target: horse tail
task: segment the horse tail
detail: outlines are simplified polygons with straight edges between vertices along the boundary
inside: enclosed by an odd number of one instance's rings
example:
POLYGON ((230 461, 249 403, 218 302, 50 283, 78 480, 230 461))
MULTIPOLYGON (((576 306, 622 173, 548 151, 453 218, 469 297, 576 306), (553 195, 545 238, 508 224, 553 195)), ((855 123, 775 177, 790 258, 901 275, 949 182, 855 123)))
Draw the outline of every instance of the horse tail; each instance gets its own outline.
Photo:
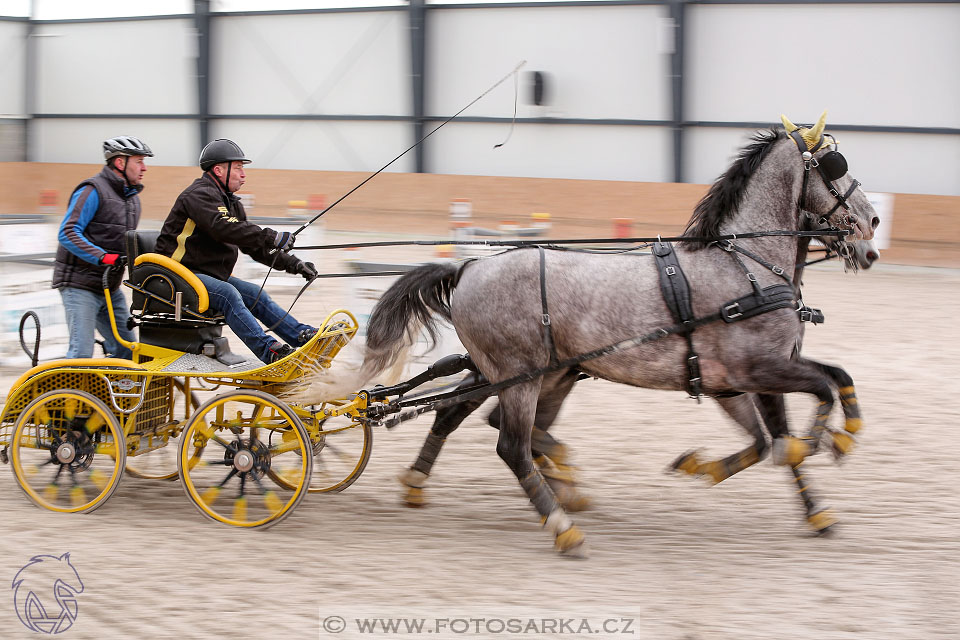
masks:
POLYGON ((367 330, 366 352, 361 371, 362 376, 367 380, 401 362, 407 351, 416 343, 421 331, 426 331, 432 344, 436 345, 439 335, 439 319, 452 321, 450 303, 452 292, 458 282, 463 266, 447 263, 429 263, 413 269, 400 278, 384 293, 372 311, 367 330))
POLYGON ((451 321, 450 298, 463 266, 443 263, 431 263, 417 267, 403 275, 384 293, 372 311, 367 328, 367 338, 362 360, 351 349, 352 342, 339 353, 331 369, 324 368, 306 375, 303 383, 291 395, 291 399, 301 403, 314 404, 344 398, 364 387, 376 377, 384 384, 392 384, 399 379, 407 360, 407 354, 418 338, 421 330, 426 330, 433 344, 437 342, 439 318, 451 321))

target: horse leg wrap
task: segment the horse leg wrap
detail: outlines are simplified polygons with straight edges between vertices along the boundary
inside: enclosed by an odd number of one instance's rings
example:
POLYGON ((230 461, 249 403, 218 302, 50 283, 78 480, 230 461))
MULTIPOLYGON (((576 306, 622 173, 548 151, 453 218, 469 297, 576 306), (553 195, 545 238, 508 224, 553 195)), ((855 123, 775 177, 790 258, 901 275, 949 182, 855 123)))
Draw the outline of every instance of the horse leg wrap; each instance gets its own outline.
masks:
POLYGON ((521 487, 525 490, 531 502, 543 519, 549 515, 558 510, 562 511, 560 504, 550 488, 544 481, 543 476, 535 470, 520 480, 521 487))
POLYGON ((854 387, 852 385, 839 388, 838 390, 845 417, 845 429, 848 433, 855 434, 862 428, 863 424, 854 387))
POLYGON ((406 488, 403 498, 404 504, 411 507, 422 507, 425 503, 424 488, 428 475, 413 468, 410 468, 401 473, 398 479, 402 485, 406 488))
POLYGON ((561 553, 567 553, 579 548, 583 545, 585 538, 584 534, 575 526, 565 512, 561 508, 551 512, 544 522, 544 526, 555 536, 555 549, 561 553))
POLYGON ((421 472, 425 475, 429 475, 446 439, 438 436, 431 431, 428 435, 420 452, 417 459, 411 468, 421 472))
POLYGON ((591 508, 592 502, 590 498, 579 491, 576 486, 575 467, 565 465, 555 464, 546 456, 539 456, 533 459, 541 473, 561 504, 566 510, 574 512, 583 511, 591 508))
POLYGON ((773 458, 774 464, 794 467, 798 465, 807 457, 813 454, 816 449, 816 438, 812 437, 804 437, 800 438, 792 436, 783 436, 773 441, 773 458))
POLYGON ((799 494, 804 504, 807 522, 816 533, 826 533, 831 526, 836 523, 836 519, 830 509, 818 506, 807 481, 804 474, 801 471, 801 465, 797 464, 791 468, 797 488, 799 494))

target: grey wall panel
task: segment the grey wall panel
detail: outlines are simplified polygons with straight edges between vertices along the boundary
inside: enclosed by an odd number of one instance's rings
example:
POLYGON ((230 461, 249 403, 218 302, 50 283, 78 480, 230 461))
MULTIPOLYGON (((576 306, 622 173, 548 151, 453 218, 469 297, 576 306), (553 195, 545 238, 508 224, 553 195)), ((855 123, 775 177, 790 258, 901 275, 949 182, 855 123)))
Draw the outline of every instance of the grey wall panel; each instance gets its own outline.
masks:
POLYGON ((25 64, 27 23, 15 21, 0 21, 0 88, 0 115, 23 115, 25 110, 25 64))
POLYGON ((686 97, 685 119, 705 121, 766 121, 784 111, 795 122, 815 120, 825 108, 831 120, 848 124, 947 127, 960 127, 960 84, 956 80, 955 66, 960 57, 960 4, 869 4, 859 5, 822 3, 814 5, 694 5, 687 8, 686 97))
POLYGON ((191 21, 180 19, 163 20, 40 24, 35 28, 37 51, 37 113, 144 113, 179 114, 196 112, 196 39, 191 21))
POLYGON ((431 173, 471 175, 640 181, 670 181, 671 164, 663 160, 671 155, 671 131, 665 127, 642 127, 577 125, 555 126, 535 124, 517 125, 507 144, 494 150, 494 145, 503 142, 509 133, 509 124, 467 123, 451 123, 428 139, 427 156, 431 173))
MULTIPOLYGON (((661 37, 666 10, 663 6, 608 6, 600 7, 553 7, 431 10, 427 17, 427 113, 441 117, 455 113, 525 59, 524 72, 539 71, 547 73, 550 104, 544 109, 524 105, 529 74, 522 75, 520 115, 589 118, 671 119, 669 57, 664 52, 661 37)), ((475 116, 512 116, 514 105, 513 81, 503 84, 464 114, 475 116)))
MULTIPOLYGON (((211 122, 211 138, 226 137, 236 141, 256 168, 374 172, 403 151, 413 143, 409 124, 401 122, 288 121, 244 120, 217 119, 211 122)), ((412 151, 392 165, 387 171, 408 172, 413 170, 412 151)))
POLYGON ((330 114, 405 115, 411 112, 409 81, 410 58, 406 24, 407 16, 404 11, 379 11, 375 12, 290 15, 220 17, 213 21, 211 57, 211 112, 222 114, 330 114))
MULTIPOLYGON (((856 132, 836 132, 839 148, 847 159, 851 174, 861 182, 866 191, 954 195, 960 195, 960 137, 910 134, 856 132), (909 154, 909 166, 902 160, 909 154)), ((684 170, 689 182, 710 184, 724 172, 755 130, 744 130, 728 128, 697 128, 688 130, 685 139, 684 156, 686 160, 684 170)))
POLYGON ((105 139, 119 135, 134 135, 146 142, 155 153, 155 157, 148 160, 148 164, 165 165, 191 165, 197 163, 196 123, 189 120, 73 119, 40 119, 33 121, 31 139, 31 160, 41 162, 97 163, 104 161, 101 144, 105 139))

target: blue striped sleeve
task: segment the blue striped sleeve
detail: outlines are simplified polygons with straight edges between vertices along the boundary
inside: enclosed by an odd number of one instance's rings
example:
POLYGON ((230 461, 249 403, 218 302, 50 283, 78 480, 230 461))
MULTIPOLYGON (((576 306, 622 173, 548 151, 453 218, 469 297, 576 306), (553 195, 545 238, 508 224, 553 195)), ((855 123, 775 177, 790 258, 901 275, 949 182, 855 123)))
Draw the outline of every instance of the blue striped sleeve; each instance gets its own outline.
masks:
POLYGON ((84 186, 72 195, 66 214, 60 226, 58 237, 59 242, 72 254, 89 263, 98 265, 102 256, 107 252, 88 240, 84 234, 87 226, 96 213, 99 207, 99 196, 95 188, 88 186, 84 186))

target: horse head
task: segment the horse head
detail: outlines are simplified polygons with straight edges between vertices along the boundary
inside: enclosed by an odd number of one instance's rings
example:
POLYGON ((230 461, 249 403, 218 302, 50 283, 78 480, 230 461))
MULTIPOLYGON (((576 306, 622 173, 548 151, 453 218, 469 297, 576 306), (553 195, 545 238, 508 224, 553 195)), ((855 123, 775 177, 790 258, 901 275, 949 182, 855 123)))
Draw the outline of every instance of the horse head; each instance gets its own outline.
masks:
POLYGON ((815 125, 809 128, 796 126, 784 116, 780 116, 785 130, 797 148, 803 166, 802 183, 798 203, 800 214, 800 226, 802 230, 822 231, 845 230, 849 232, 845 237, 826 234, 817 238, 841 256, 847 268, 855 270, 869 267, 880 254, 872 240, 880 219, 858 181, 849 174, 846 158, 839 152, 835 137, 825 132, 826 110, 815 125))

